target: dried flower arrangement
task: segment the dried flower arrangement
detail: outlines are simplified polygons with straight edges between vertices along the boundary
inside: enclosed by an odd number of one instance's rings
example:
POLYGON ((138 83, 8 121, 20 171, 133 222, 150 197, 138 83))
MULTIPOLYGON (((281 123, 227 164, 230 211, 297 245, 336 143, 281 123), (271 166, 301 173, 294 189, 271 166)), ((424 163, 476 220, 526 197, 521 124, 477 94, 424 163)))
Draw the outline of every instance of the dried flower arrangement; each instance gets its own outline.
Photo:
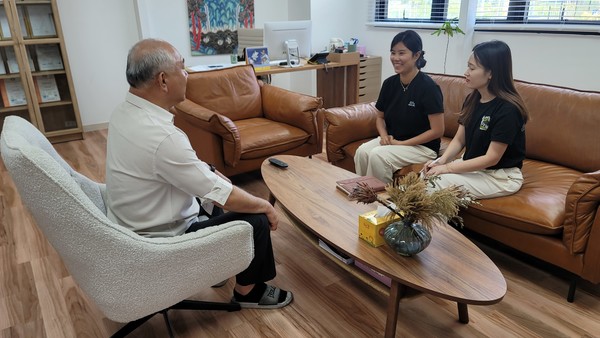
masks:
MULTIPOLYGON (((350 194, 350 198, 360 203, 368 204, 378 202, 409 223, 419 222, 430 232, 438 222, 449 222, 462 227, 463 221, 458 212, 460 207, 466 207, 476 202, 474 196, 462 186, 453 186, 429 192, 426 187, 440 176, 422 177, 414 171, 396 180, 385 188, 389 197, 385 200, 366 184, 359 183, 357 188, 350 194)), ((387 215, 392 217, 391 213, 387 215)))

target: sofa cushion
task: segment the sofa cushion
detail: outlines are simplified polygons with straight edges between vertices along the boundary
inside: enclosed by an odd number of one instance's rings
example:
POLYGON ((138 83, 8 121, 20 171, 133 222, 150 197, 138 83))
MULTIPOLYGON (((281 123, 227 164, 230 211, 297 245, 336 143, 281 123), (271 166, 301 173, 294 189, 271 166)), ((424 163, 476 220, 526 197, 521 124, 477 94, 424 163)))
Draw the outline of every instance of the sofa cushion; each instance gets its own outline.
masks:
POLYGON ((287 124, 277 122, 263 118, 250 118, 252 119, 239 120, 235 122, 240 136, 241 148, 241 159, 252 159, 283 152, 297 147, 305 143, 310 136, 303 130, 287 124))
POLYGON ((572 254, 585 252, 594 222, 597 220, 596 215, 600 205, 600 169, 597 172, 582 174, 571 187, 566 198, 566 220, 564 225, 563 242, 569 249, 572 254))
POLYGON ((526 126, 527 143, 526 148, 526 157, 565 166, 585 172, 591 172, 600 169, 600 153, 598 145, 600 140, 598 130, 600 123, 600 96, 598 92, 588 92, 554 86, 516 81, 516 86, 530 112, 531 119, 526 126))
POLYGON ((480 200, 481 205, 471 205, 466 212, 488 221, 506 226, 517 230, 531 233, 547 235, 558 234, 562 232, 565 218, 565 205, 567 192, 571 186, 581 174, 581 172, 560 166, 533 160, 525 159, 523 167, 524 184, 518 192, 512 195, 490 199, 480 200))
POLYGON ((233 121, 250 118, 263 116, 262 103, 259 84, 256 79, 252 66, 240 66, 205 72, 190 73, 187 81, 186 98, 191 101, 201 105, 203 107, 226 116, 233 121))

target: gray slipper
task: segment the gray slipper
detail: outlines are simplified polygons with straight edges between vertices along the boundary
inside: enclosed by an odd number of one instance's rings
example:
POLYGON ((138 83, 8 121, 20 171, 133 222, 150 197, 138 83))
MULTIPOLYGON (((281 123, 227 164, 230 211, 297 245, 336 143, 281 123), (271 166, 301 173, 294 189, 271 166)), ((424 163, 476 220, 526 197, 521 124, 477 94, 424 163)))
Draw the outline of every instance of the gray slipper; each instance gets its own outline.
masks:
POLYGON ((243 308, 268 309, 274 309, 281 308, 291 303, 293 296, 291 292, 287 290, 286 298, 282 302, 278 302, 279 296, 282 291, 280 288, 271 285, 267 285, 266 289, 258 303, 248 302, 239 302, 235 300, 234 296, 231 301, 239 304, 243 308))

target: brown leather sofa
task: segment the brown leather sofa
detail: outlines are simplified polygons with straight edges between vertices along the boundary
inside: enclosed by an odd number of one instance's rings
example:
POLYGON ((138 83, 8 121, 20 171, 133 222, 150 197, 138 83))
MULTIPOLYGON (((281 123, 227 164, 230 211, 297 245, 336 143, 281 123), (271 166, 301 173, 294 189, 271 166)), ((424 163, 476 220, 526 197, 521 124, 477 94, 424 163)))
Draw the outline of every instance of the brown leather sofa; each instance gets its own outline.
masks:
POLYGON ((323 125, 320 110, 322 106, 322 99, 285 90, 257 80, 253 67, 249 65, 204 72, 191 73, 188 77, 186 99, 173 108, 175 125, 186 133, 199 158, 213 165, 226 176, 230 176, 259 169, 265 158, 280 154, 288 154, 302 156, 308 156, 322 152, 323 125))
MULTIPOLYGON (((531 113, 531 121, 526 125, 527 149, 523 169, 524 183, 520 191, 510 196, 481 200, 481 205, 472 206, 462 212, 466 228, 502 243, 517 250, 559 267, 573 274, 568 299, 572 302, 578 276, 593 283, 600 283, 600 92, 587 92, 547 85, 516 81, 517 88, 531 113)), ((353 157, 359 145, 377 136, 374 122, 376 111, 372 102, 343 107, 327 109, 324 113, 326 124, 326 149, 328 160, 334 164, 354 171, 353 157)), ((445 136, 442 142, 442 152, 458 128, 457 117, 465 97, 470 91, 464 84, 463 77, 429 74, 440 86, 444 96, 445 124, 445 136)))

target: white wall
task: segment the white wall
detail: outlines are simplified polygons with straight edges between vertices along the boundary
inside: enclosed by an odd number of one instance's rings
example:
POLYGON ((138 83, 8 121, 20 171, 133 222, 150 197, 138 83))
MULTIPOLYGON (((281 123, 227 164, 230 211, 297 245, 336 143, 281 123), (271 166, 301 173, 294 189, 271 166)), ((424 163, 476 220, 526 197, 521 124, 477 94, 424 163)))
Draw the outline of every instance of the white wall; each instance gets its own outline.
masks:
POLYGON ((359 39, 360 45, 366 38, 364 31, 364 19, 367 16, 363 16, 354 9, 362 7, 369 1, 363 0, 313 0, 311 10, 311 18, 313 25, 313 51, 318 51, 325 50, 331 37, 340 38, 346 41, 350 38, 354 37, 359 39))
MULTIPOLYGON (((139 10, 140 29, 142 38, 159 38, 169 41, 182 53, 188 66, 193 66, 203 64, 230 63, 229 55, 200 56, 191 57, 188 32, 187 9, 187 2, 183 1, 145 0, 136 0, 139 10)), ((309 19, 310 11, 310 0, 304 0, 285 1, 279 0, 255 0, 255 28, 262 28, 264 23, 268 21, 279 21, 309 19)), ((314 87, 311 75, 301 73, 291 75, 283 74, 272 77, 274 85, 300 92, 314 95, 314 87)))
POLYGON ((128 86, 125 78, 126 56, 129 49, 138 39, 134 8, 131 1, 113 0, 94 1, 90 0, 58 0, 57 3, 69 61, 83 126, 87 129, 95 129, 95 125, 105 126, 114 107, 124 99, 128 86))
MULTIPOLYGON (((462 75, 466 67, 466 63, 472 47, 477 43, 494 39, 502 40, 510 45, 513 56, 513 74, 516 79, 534 82, 551 84, 585 90, 600 91, 600 67, 597 62, 600 58, 600 36, 545 34, 529 33, 475 32, 471 38, 459 35, 451 38, 447 64, 447 73, 452 74, 462 75)), ((366 38, 360 40, 366 42, 368 54, 379 55, 384 58, 383 67, 383 80, 394 73, 388 60, 390 43, 394 35, 407 28, 388 28, 370 27, 363 24, 360 28, 366 38)), ((431 35, 431 30, 416 30, 422 38, 428 62, 423 71, 442 73, 446 38, 431 35)), ((364 22, 367 17, 367 7, 368 1, 359 1, 355 9, 355 19, 364 22)))
MULTIPOLYGON (((139 15, 141 35, 142 38, 156 38, 163 39, 169 42, 178 49, 185 59, 188 66, 192 66, 203 64, 226 63, 230 62, 229 55, 199 56, 191 56, 189 36, 189 29, 187 15, 187 1, 143 0, 135 0, 139 9, 139 15)), ((255 28, 262 28, 264 21, 281 21, 288 20, 287 7, 287 1, 269 0, 255 0, 255 28)))
MULTIPOLYGON (((191 57, 186 14, 186 1, 142 0, 105 0, 101 1, 85 0, 57 0, 65 40, 83 125, 86 130, 105 126, 114 107, 122 101, 128 88, 124 75, 127 51, 141 37, 154 37, 168 40, 181 51, 189 65, 229 62, 228 56, 191 57)), ((474 44, 495 38, 506 41, 512 48, 515 78, 529 81, 547 83, 587 90, 600 91, 600 66, 600 36, 553 35, 522 33, 475 33, 472 38, 459 36, 452 39, 448 59, 447 73, 462 74, 470 50, 474 44)), ((308 19, 313 20, 313 51, 321 50, 327 43, 330 37, 357 37, 367 48, 367 54, 383 56, 383 79, 393 74, 388 58, 390 41, 401 28, 378 28, 365 25, 368 0, 255 0, 256 27, 260 29, 265 21, 308 19)), ((423 39, 428 63, 425 71, 443 73, 444 37, 430 36, 431 30, 417 30, 423 39)), ((291 76, 273 76, 275 85, 314 95, 315 81, 313 72, 299 72, 291 76)))

